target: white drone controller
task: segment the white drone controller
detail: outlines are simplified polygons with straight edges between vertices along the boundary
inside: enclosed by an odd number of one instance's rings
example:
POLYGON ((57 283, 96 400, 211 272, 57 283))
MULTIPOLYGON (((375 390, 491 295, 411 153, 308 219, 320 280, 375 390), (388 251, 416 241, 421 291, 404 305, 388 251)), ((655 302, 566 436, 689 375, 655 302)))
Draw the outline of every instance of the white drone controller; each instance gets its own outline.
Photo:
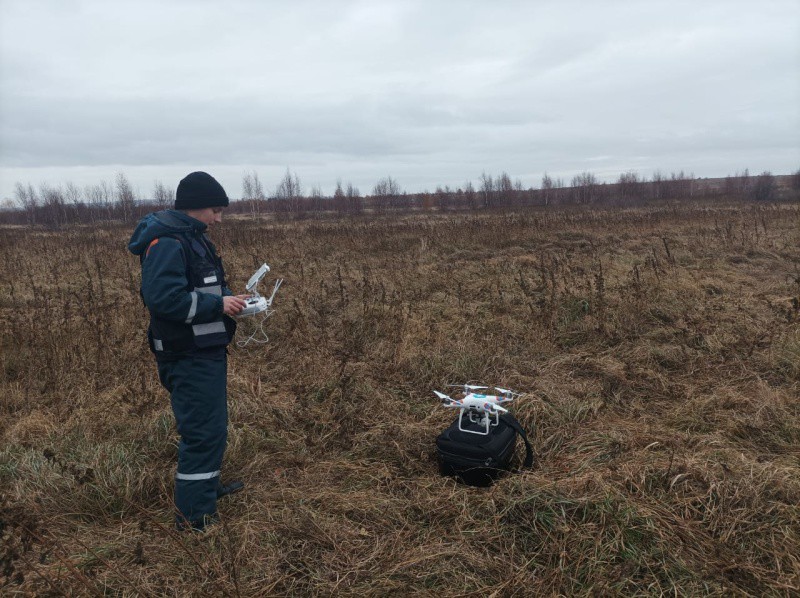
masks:
POLYGON ((250 278, 245 288, 248 293, 252 291, 252 296, 245 300, 246 305, 241 312, 239 312, 238 316, 254 315, 266 310, 269 306, 266 298, 260 296, 257 290, 258 283, 270 269, 265 262, 250 278))
POLYGON ((238 314, 239 317, 253 315, 263 312, 269 309, 276 293, 282 282, 282 278, 277 280, 271 296, 268 298, 262 296, 258 293, 257 286, 260 281, 270 269, 265 262, 251 277, 245 287, 247 291, 252 293, 251 297, 245 300, 246 305, 238 314))
POLYGON ((252 324, 243 327, 251 329, 249 336, 236 342, 237 346, 244 347, 252 342, 259 345, 267 343, 269 339, 264 329, 266 321, 274 312, 272 305, 275 296, 283 281, 282 279, 277 279, 270 297, 264 297, 259 294, 257 288, 258 284, 270 269, 265 262, 250 278, 245 288, 252 295, 245 300, 245 308, 237 314, 237 317, 262 315, 254 318, 248 318, 252 324))
POLYGON ((236 315, 240 317, 242 316, 255 315, 268 309, 267 299, 260 296, 256 297, 254 296, 245 300, 246 306, 236 315))

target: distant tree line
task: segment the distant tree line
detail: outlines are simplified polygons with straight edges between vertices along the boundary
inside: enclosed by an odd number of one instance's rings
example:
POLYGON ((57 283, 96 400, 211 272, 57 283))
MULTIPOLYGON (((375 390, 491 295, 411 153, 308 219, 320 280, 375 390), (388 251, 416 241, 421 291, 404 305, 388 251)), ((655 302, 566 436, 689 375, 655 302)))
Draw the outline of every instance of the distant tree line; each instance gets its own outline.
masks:
MULTIPOLYGON (((630 206, 652 201, 719 198, 743 199, 763 202, 800 199, 800 169, 791 175, 777 177, 766 171, 752 177, 747 170, 722 179, 699 179, 682 171, 668 175, 656 172, 649 180, 633 171, 624 172, 614 183, 599 182, 594 174, 587 171, 573 176, 569 183, 545 173, 538 188, 527 188, 504 172, 499 175, 481 174, 477 187, 470 180, 458 188, 438 187, 432 192, 406 193, 395 178, 387 176, 377 181, 369 194, 364 195, 350 182, 343 184, 340 179, 332 196, 325 196, 317 186, 305 194, 298 175, 288 169, 271 194, 267 194, 257 172, 243 174, 241 199, 232 201, 227 212, 252 215, 273 214, 278 217, 301 218, 323 213, 346 215, 411 211, 477 210, 562 205, 607 205, 630 206)), ((42 183, 39 187, 18 182, 15 187, 15 204, 5 206, 0 213, 0 223, 37 225, 54 229, 71 223, 91 223, 105 221, 132 222, 151 210, 171 207, 174 202, 174 190, 157 180, 148 198, 138 197, 125 174, 118 173, 113 183, 104 182, 80 188, 70 182, 57 187, 42 183)))

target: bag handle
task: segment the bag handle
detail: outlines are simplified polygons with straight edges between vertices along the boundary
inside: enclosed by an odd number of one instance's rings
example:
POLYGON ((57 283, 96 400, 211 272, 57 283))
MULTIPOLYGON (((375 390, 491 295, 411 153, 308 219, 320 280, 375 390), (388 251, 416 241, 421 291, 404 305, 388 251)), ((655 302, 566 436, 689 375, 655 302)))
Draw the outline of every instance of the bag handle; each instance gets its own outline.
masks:
POLYGON ((510 414, 504 414, 500 417, 513 429, 521 436, 525 444, 526 450, 526 456, 523 464, 523 468, 527 468, 532 467, 534 460, 533 450, 527 436, 526 432, 519 422, 510 414))

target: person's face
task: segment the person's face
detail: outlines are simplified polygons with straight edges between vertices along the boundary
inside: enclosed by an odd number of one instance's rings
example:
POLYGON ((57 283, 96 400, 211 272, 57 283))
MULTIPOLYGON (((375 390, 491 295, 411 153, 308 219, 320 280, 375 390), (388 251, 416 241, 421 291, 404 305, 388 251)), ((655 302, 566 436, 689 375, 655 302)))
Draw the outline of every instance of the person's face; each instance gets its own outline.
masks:
POLYGON ((187 214, 196 219, 211 227, 215 224, 221 222, 223 209, 222 207, 210 207, 201 209, 187 211, 187 214))

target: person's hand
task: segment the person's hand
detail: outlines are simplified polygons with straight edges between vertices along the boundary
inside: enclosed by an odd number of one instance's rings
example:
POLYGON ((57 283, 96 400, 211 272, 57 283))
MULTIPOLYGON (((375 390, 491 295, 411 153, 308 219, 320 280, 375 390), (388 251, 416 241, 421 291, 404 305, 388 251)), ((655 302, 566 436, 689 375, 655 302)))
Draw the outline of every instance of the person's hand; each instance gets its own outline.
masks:
POLYGON ((234 316, 240 313, 246 305, 245 301, 250 295, 238 295, 236 296, 223 296, 223 313, 229 316, 234 316))

